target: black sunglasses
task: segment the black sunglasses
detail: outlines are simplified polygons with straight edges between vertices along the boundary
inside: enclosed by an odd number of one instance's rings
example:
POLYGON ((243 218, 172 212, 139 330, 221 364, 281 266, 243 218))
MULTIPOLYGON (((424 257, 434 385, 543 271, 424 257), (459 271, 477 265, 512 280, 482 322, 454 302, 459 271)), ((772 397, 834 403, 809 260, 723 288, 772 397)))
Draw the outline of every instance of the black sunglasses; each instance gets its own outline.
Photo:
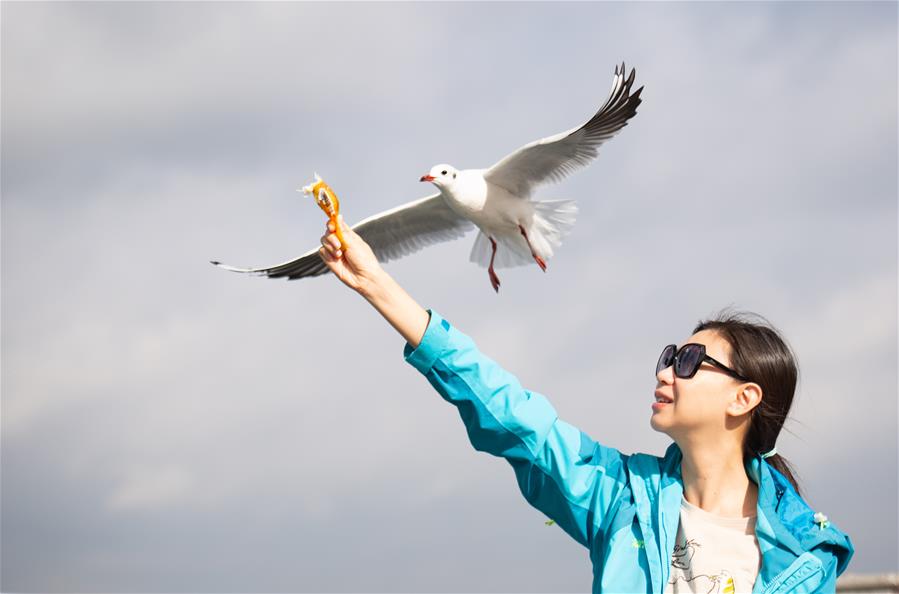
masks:
POLYGON ((694 343, 687 343, 679 349, 673 344, 665 346, 658 361, 656 368, 656 375, 661 371, 673 365, 675 377, 690 379, 696 374, 703 362, 708 362, 734 378, 748 383, 749 379, 706 354, 705 345, 694 343))

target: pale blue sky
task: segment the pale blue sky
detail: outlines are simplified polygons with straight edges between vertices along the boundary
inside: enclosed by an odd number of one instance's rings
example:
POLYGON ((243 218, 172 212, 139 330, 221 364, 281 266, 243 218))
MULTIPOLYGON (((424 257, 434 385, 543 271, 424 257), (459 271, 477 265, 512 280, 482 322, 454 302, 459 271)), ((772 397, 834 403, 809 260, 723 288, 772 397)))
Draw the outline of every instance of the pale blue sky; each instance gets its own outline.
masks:
POLYGON ((430 193, 417 179, 437 162, 484 168, 528 141, 581 124, 606 98, 615 64, 625 60, 645 89, 639 113, 591 167, 539 192, 537 198, 579 200, 579 222, 543 275, 535 266, 501 271, 502 291, 494 295, 484 270, 467 262, 473 234, 388 265, 388 269, 422 305, 435 308, 531 388, 547 395, 566 420, 621 451, 663 452, 669 440, 649 428, 654 366, 661 345, 686 339, 697 320, 729 305, 760 312, 783 330, 800 357, 801 385, 778 450, 796 464, 808 501, 850 535, 857 549, 851 572, 897 571, 897 5, 893 3, 586 3, 569 4, 2 3, 2 591, 589 591, 592 576, 587 552, 523 500, 507 463, 472 450, 456 412, 402 358, 403 341, 364 302, 329 277, 289 282, 242 276, 211 267, 207 260, 257 266, 280 263, 316 245, 325 219, 296 189, 318 172, 338 191, 350 222, 430 193))

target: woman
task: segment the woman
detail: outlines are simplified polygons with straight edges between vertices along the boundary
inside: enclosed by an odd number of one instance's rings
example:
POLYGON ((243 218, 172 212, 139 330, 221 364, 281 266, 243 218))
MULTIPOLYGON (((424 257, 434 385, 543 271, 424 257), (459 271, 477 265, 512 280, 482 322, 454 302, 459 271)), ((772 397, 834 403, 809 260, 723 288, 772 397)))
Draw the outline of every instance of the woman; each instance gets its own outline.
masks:
POLYGON ((772 328, 733 316, 701 323, 684 346, 665 346, 656 368, 657 390, 650 425, 674 439, 663 457, 641 454, 627 455, 598 443, 560 419, 546 398, 522 388, 517 379, 479 352, 472 341, 436 313, 423 309, 381 268, 370 247, 340 219, 345 241, 344 253, 330 223, 319 255, 342 282, 366 298, 406 340, 405 356, 460 413, 474 448, 508 459, 527 500, 589 549, 593 567, 595 593, 746 592, 761 593, 834 592, 836 577, 844 571, 854 551, 849 538, 803 501, 786 463, 773 447, 791 403, 798 373, 790 350, 772 328))

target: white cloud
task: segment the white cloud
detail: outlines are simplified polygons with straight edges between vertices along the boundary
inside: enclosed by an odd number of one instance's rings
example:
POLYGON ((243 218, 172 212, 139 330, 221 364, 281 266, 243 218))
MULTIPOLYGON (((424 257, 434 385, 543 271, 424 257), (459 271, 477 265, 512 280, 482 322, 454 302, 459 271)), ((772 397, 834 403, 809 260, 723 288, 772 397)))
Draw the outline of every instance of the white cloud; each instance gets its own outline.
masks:
POLYGON ((109 497, 108 504, 112 510, 129 510, 152 509, 174 505, 182 502, 191 497, 196 498, 197 494, 194 490, 195 482, 190 474, 186 469, 175 466, 168 466, 159 468, 137 469, 132 470, 129 476, 125 478, 109 497))

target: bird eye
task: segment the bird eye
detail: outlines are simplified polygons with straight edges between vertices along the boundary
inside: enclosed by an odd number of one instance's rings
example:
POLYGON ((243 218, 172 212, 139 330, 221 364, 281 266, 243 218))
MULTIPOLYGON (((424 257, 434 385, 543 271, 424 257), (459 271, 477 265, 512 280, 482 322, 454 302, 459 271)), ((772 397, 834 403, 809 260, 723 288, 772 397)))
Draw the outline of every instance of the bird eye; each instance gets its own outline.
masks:
POLYGON ((444 169, 441 173, 441 175, 446 175, 447 173, 446 169, 445 171, 444 169))

